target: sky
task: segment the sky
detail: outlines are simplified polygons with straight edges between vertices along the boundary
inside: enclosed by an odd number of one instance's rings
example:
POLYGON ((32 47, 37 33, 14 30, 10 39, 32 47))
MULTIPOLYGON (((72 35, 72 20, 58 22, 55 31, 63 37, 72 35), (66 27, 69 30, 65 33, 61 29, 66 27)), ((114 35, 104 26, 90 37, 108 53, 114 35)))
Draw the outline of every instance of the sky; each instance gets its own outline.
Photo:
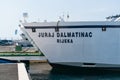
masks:
POLYGON ((43 22, 44 20, 51 21, 58 21, 59 17, 64 15, 64 19, 66 20, 66 17, 68 13, 69 15, 69 21, 104 21, 105 19, 105 17, 113 15, 120 14, 120 0, 0 0, 0 35, 0 39, 20 39, 20 37, 19 35, 21 32, 18 26, 21 23, 18 21, 22 20, 23 22, 23 13, 28 13, 27 23, 28 22, 36 22, 38 21, 43 22), (18 30, 18 34, 16 36, 15 33, 16 28, 18 30))

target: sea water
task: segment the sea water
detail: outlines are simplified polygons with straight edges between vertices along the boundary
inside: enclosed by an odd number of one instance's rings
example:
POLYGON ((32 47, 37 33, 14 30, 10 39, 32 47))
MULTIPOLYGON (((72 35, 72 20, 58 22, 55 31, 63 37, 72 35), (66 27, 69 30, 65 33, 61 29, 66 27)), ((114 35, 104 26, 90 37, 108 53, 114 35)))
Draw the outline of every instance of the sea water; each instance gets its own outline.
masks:
POLYGON ((74 70, 65 70, 53 69, 46 63, 36 63, 31 65, 30 75, 32 80, 120 80, 120 71, 111 71, 113 70, 107 71, 103 71, 105 70, 99 71, 92 71, 76 70, 72 69, 74 70))

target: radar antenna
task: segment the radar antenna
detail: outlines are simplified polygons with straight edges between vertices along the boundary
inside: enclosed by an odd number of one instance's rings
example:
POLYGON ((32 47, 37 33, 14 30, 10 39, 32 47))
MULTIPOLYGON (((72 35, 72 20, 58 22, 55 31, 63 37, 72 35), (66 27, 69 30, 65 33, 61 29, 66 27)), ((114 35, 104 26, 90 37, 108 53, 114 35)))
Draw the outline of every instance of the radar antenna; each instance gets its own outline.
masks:
POLYGON ((27 21, 26 20, 28 17, 28 13, 23 13, 24 22, 26 23, 27 21))
POLYGON ((69 18, 70 18, 69 13, 67 13, 67 22, 69 18))
POLYGON ((106 20, 109 21, 120 21, 120 13, 119 15, 111 16, 106 17, 106 20))

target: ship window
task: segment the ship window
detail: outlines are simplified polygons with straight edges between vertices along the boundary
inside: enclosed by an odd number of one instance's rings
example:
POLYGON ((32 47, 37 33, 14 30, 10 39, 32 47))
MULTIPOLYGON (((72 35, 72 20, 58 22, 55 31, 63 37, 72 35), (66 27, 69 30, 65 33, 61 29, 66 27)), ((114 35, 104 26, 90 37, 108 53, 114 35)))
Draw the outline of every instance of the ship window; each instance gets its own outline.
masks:
POLYGON ((32 28, 32 32, 36 32, 36 29, 34 28, 32 28))
POLYGON ((97 65, 94 63, 83 63, 83 65, 97 65))
POLYGON ((106 31, 106 27, 102 27, 102 31, 106 31))

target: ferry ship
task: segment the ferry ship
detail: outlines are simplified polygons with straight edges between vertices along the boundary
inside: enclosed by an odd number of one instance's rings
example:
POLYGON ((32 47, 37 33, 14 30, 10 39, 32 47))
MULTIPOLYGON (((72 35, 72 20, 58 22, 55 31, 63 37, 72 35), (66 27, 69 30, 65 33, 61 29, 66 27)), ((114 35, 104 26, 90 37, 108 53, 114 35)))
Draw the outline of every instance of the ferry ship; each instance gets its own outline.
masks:
POLYGON ((38 48, 46 57, 51 65, 56 66, 54 65, 69 66, 87 68, 113 68, 117 69, 120 68, 120 22, 118 21, 85 21, 71 22, 59 21, 57 22, 40 22, 26 23, 22 23, 21 27, 20 27, 23 32, 26 36, 34 45, 38 47, 38 48))

